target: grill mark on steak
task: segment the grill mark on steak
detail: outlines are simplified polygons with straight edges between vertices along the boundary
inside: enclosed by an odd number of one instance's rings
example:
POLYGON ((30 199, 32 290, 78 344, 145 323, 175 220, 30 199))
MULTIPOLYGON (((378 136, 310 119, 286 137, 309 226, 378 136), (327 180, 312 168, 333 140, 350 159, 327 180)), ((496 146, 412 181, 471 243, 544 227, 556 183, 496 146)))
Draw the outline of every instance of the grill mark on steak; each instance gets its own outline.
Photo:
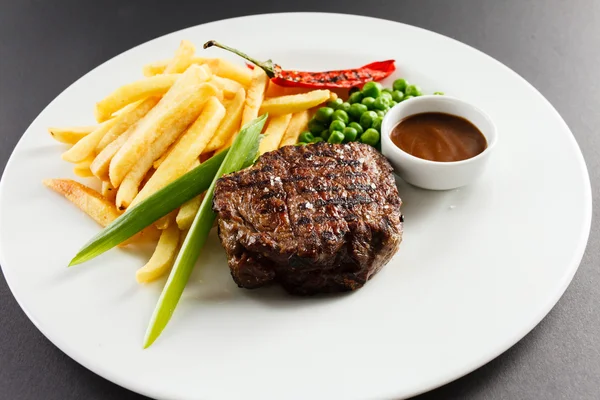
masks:
MULTIPOLYGON (((370 192, 376 190, 376 186, 374 183, 368 184, 353 183, 343 188, 349 191, 357 191, 357 190, 370 192)), ((340 189, 340 187, 332 186, 318 186, 314 188, 304 188, 300 189, 301 193, 322 192, 338 192, 340 189)))
POLYGON ((311 218, 310 218, 306 216, 303 216, 298 219, 297 224, 302 225, 306 225, 311 223, 312 222, 311 218))
POLYGON ((329 179, 333 180, 341 178, 357 178, 364 177, 368 176, 364 173, 360 172, 349 171, 341 174, 337 173, 329 173, 324 176, 328 179, 329 179))
POLYGON ((355 167, 361 165, 361 162, 357 160, 348 160, 342 159, 337 161, 340 166, 348 166, 355 167))
MULTIPOLYGON (((269 180, 263 180, 255 182, 239 183, 239 188, 261 188, 271 186, 273 179, 269 180)), ((288 178, 282 179, 280 178, 282 183, 291 183, 300 181, 308 179, 304 176, 293 176, 288 178)))
MULTIPOLYGON (((338 218, 334 216, 318 216, 314 218, 311 218, 307 216, 303 216, 298 219, 297 224, 299 225, 316 224, 320 224, 324 222, 338 220, 338 218)), ((346 222, 356 221, 359 217, 355 214, 348 214, 343 217, 346 222)))
POLYGON ((340 190, 339 187, 331 186, 317 186, 313 188, 314 187, 303 188, 299 189, 300 193, 324 192, 336 192, 340 190))
POLYGON ((336 153, 328 149, 318 149, 311 153, 307 153, 303 154, 303 158, 308 159, 310 159, 309 160, 315 156, 320 157, 328 157, 332 158, 336 157, 336 153))
POLYGON ((355 183, 357 184, 352 184, 345 186, 346 190, 352 191, 357 190, 366 191, 368 192, 373 191, 376 189, 376 185, 373 183, 369 184, 365 184, 355 183))
POLYGON ((347 208, 351 208, 358 204, 369 204, 375 201, 365 196, 358 195, 354 197, 341 197, 333 198, 325 200, 320 199, 315 201, 314 205, 317 207, 323 207, 330 204, 336 205, 347 208))
POLYGON ((260 199, 262 200, 266 200, 272 198, 281 198, 281 194, 277 192, 273 192, 269 191, 262 195, 261 195, 260 199))

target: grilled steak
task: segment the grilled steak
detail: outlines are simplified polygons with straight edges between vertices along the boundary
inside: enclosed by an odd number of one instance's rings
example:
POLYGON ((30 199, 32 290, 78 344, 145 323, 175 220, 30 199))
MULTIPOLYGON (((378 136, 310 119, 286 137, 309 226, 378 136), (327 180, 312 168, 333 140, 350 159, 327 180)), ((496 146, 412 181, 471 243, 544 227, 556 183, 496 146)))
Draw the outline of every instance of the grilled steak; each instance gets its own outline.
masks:
POLYGON ((217 182, 212 209, 218 214, 219 237, 228 257, 228 262, 234 281, 242 288, 257 288, 273 282, 281 284, 288 292, 299 295, 354 290, 361 287, 386 264, 398 249, 402 238, 401 202, 388 161, 371 146, 357 143, 341 145, 320 143, 307 146, 288 146, 262 155, 253 167, 223 177, 217 182))

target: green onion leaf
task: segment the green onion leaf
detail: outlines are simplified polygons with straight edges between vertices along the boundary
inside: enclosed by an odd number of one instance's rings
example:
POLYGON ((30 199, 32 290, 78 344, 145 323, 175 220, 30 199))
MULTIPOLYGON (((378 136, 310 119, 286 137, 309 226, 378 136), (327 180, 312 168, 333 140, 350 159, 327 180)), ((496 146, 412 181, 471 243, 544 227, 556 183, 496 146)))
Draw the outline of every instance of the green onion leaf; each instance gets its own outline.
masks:
POLYGON ((260 139, 260 134, 265 123, 267 115, 263 115, 245 126, 234 141, 225 159, 221 165, 205 195, 198 212, 183 243, 168 279, 162 292, 150 321, 143 344, 144 348, 149 347, 159 336, 168 323, 177 305, 204 244, 212 228, 216 215, 212 209, 213 196, 216 183, 221 176, 238 170, 250 165, 249 159, 254 160, 257 156, 260 139))

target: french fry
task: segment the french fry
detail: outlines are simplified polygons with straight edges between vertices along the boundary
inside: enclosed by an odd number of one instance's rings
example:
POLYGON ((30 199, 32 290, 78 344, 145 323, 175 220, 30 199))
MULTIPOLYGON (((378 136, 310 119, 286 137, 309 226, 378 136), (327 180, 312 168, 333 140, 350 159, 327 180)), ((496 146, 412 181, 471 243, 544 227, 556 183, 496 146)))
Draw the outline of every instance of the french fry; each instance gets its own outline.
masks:
POLYGON ((139 105, 143 100, 142 98, 142 100, 138 100, 128 104, 116 111, 112 113, 111 118, 113 118, 123 114, 129 112, 139 105))
POLYGON ((62 159, 68 162, 75 163, 81 162, 94 153, 97 145, 104 136, 118 120, 114 117, 113 119, 106 121, 101 124, 92 132, 84 137, 80 140, 68 150, 61 155, 62 159))
POLYGON ((83 178, 87 178, 94 177, 94 176, 89 167, 90 166, 85 166, 81 167, 76 164, 73 168, 73 171, 76 176, 83 178))
MULTIPOLYGON (((232 63, 227 60, 218 58, 216 59, 205 60, 204 62, 208 64, 215 75, 233 80, 238 82, 245 87, 249 87, 253 78, 253 71, 246 67, 232 63)), ((260 68, 256 68, 253 70, 257 70, 260 68)))
POLYGON ((265 131, 264 136, 261 141, 259 147, 259 156, 267 152, 277 149, 286 130, 288 126, 292 116, 291 114, 283 115, 271 118, 265 131))
POLYGON ((52 127, 48 128, 48 130, 53 139, 57 140, 59 142, 67 144, 75 144, 84 137, 88 135, 98 128, 98 126, 80 126, 78 127, 52 127))
POLYGON ((155 171, 152 167, 140 178, 140 176, 143 172, 143 168, 142 164, 144 164, 148 161, 143 159, 142 163, 138 164, 126 177, 117 191, 117 194, 115 198, 115 204, 119 210, 125 210, 129 204, 137 194, 140 189, 144 187, 147 181, 151 178, 155 171), (135 169, 139 167, 139 170, 135 169))
POLYGON ((258 117, 260 108, 263 101, 267 83, 268 82, 268 78, 264 71, 259 68, 255 68, 253 71, 252 81, 247 93, 244 110, 242 116, 241 127, 258 117))
POLYGON ((178 209, 172 211, 168 214, 162 217, 154 223, 155 227, 159 230, 164 230, 168 228, 171 224, 175 224, 175 220, 176 216, 178 213, 178 209))
POLYGON ((158 169, 160 166, 168 156, 173 149, 177 143, 178 142, 175 142, 169 147, 167 151, 164 152, 158 159, 153 162, 153 167, 154 169, 158 169))
POLYGON ((209 152, 214 151, 220 148, 239 130, 245 102, 246 94, 244 89, 239 89, 234 98, 227 108, 226 113, 227 118, 224 119, 216 132, 204 150, 204 152, 209 152))
POLYGON ((51 189, 61 194, 65 197, 102 226, 106 226, 120 215, 114 204, 113 204, 99 193, 92 189, 78 182, 68 179, 46 179, 43 183, 51 189))
POLYGON ((269 116, 274 116, 300 112, 318 105, 330 99, 332 93, 328 90, 316 90, 303 94, 290 95, 267 99, 263 101, 260 109, 259 114, 269 113, 269 116))
POLYGON ((203 199, 203 196, 197 196, 182 205, 177 215, 176 220, 177 225, 180 230, 185 230, 190 228, 193 221, 200 207, 201 203, 203 199))
POLYGON ((157 104, 160 99, 157 95, 144 100, 132 108, 121 112, 116 118, 116 122, 100 141, 96 147, 96 151, 100 152, 107 146, 144 116, 157 104))
POLYGON ((116 197, 116 193, 117 191, 112 185, 109 181, 102 181, 101 190, 101 194, 108 200, 112 202, 114 202, 116 197))
POLYGON ((129 204, 137 195, 140 189, 142 189, 152 176, 156 170, 151 167, 144 175, 143 171, 148 162, 148 158, 152 156, 150 154, 137 165, 130 172, 123 181, 117 191, 117 195, 115 199, 115 203, 120 210, 126 209, 129 204))
POLYGON ((112 114, 127 105, 151 96, 160 96, 166 93, 174 84, 182 74, 162 74, 141 80, 122 86, 114 91, 105 98, 96 104, 95 111, 95 115, 98 122, 103 122, 110 118, 112 114))
POLYGON ((233 101, 233 100, 235 97, 235 96, 232 98, 224 98, 221 102, 223 106, 227 109, 233 101))
POLYGON ((166 148, 154 149, 160 154, 154 154, 149 166, 144 173, 148 170, 154 160, 160 157, 165 150, 192 121, 196 119, 208 98, 217 94, 217 90, 213 85, 204 83, 209 78, 203 68, 192 66, 183 74, 180 79, 159 102, 156 106, 141 119, 125 144, 119 150, 110 163, 109 172, 110 179, 113 186, 118 187, 127 174, 141 157, 147 153, 147 149, 160 137, 166 139, 162 141, 166 144, 166 148))
MULTIPOLYGON (((171 58, 166 60, 161 60, 147 64, 143 68, 143 72, 144 76, 149 77, 157 75, 164 73, 167 66, 171 61, 171 58)), ((214 59, 201 57, 194 56, 196 57, 192 57, 190 65, 203 65, 209 63, 214 59)))
POLYGON ((118 151, 127 141, 135 129, 137 124, 137 123, 133 125, 126 131, 104 148, 96 157, 90 166, 90 169, 95 176, 104 181, 109 180, 109 167, 112 159, 118 151))
POLYGON ((169 59, 165 59, 167 60, 161 60, 150 63, 143 66, 143 75, 147 77, 151 77, 157 75, 162 74, 171 60, 169 59))
MULTIPOLYGON (((176 223, 180 230, 187 230, 191 225, 195 216, 198 211, 202 200, 204 195, 199 195, 183 204, 178 211, 176 218, 176 223)), ((196 159, 192 164, 189 169, 190 171, 200 165, 200 160, 196 159)))
POLYGON ((307 125, 310 119, 310 114, 309 110, 305 110, 297 113, 294 113, 290 121, 283 137, 278 147, 282 147, 288 145, 292 145, 296 143, 300 134, 307 129, 307 125))
POLYGON ((122 182, 120 186, 118 187, 117 192, 115 199, 115 204, 119 210, 126 210, 129 204, 135 197, 139 191, 139 184, 143 178, 138 179, 138 175, 141 173, 131 174, 135 171, 131 171, 122 182))
POLYGON ((182 40, 179 47, 176 52, 174 57, 168 64, 165 69, 163 73, 165 74, 178 73, 183 73, 191 64, 193 56, 195 52, 195 46, 190 42, 186 40, 182 40))
MULTIPOLYGON (((204 194, 201 194, 183 204, 180 208, 176 216, 176 223, 180 230, 184 231, 190 228, 193 221, 199 209, 204 196, 204 194)), ((191 165, 190 170, 200 165, 200 160, 196 159, 191 165)))
POLYGON ((293 87, 286 87, 275 84, 270 80, 265 94, 266 99, 267 98, 277 97, 289 95, 306 93, 311 91, 311 88, 293 87))
POLYGON ((87 158, 80 162, 75 164, 75 167, 84 168, 89 168, 91 164, 95 157, 94 155, 91 155, 87 157, 87 158))
MULTIPOLYGON (((247 92, 243 111, 242 113, 241 126, 243 126, 257 117, 259 109, 263 101, 267 83, 268 83, 268 77, 261 69, 255 68, 253 72, 251 84, 247 92)), ((220 151, 231 145, 238 133, 236 130, 229 138, 217 151, 220 151)))
POLYGON ((74 166, 74 170, 75 174, 81 177, 88 177, 95 176, 91 173, 90 169, 90 166, 93 161, 95 157, 94 155, 91 155, 87 157, 87 158, 80 162, 75 164, 74 166))
POLYGON ((175 146, 150 179, 129 206, 133 206, 186 173, 190 167, 203 151, 211 139, 224 118, 226 110, 215 96, 207 101, 201 114, 197 119, 178 140, 175 146))
POLYGON ((240 89, 244 89, 242 85, 236 81, 227 78, 223 78, 218 76, 213 76, 210 82, 214 84, 218 89, 222 90, 224 98, 230 99, 233 98, 240 89))
POLYGON ((180 233, 176 224, 172 223, 167 229, 163 230, 155 250, 152 256, 146 265, 136 271, 136 280, 140 283, 148 283, 160 277, 168 271, 172 266, 177 255, 177 251, 180 240, 180 233))
MULTIPOLYGON (((177 214, 176 218, 176 222, 179 229, 183 231, 189 229, 200 207, 202 201, 204 197, 204 193, 188 201, 181 206, 177 214)), ((194 167, 200 164, 198 163, 192 167, 194 167)))

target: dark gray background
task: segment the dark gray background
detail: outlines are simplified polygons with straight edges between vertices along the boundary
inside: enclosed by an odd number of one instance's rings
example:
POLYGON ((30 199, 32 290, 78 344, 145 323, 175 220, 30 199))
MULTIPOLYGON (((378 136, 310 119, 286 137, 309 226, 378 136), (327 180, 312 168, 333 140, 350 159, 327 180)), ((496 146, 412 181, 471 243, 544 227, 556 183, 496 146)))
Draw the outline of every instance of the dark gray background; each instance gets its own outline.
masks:
MULTIPOLYGON (((353 13, 385 18, 418 26, 455 38, 489 54, 521 74, 554 104, 571 128, 583 152, 591 175, 594 200, 594 222, 600 213, 600 136, 596 130, 600 121, 600 0, 509 0, 416 0, 412 1, 306 0, 287 5, 282 1, 235 0, 208 2, 198 0, 177 4, 171 1, 23 1, 0 0, 0 173, 24 130, 43 108, 66 87, 95 66, 133 46, 180 28, 240 15, 287 11, 319 11, 353 13)), ((502 356, 464 378, 420 397, 425 399, 597 399, 600 395, 600 313, 596 310, 600 299, 600 229, 594 223, 587 251, 573 282, 552 312, 525 338, 502 356)), ((0 398, 21 400, 38 399, 139 399, 143 398, 94 375, 60 352, 30 322, 16 303, 2 276, 0 280, 0 398)), ((351 34, 378 34, 354 27, 353 32, 340 32, 338 37, 323 40, 351 40, 351 34)))

